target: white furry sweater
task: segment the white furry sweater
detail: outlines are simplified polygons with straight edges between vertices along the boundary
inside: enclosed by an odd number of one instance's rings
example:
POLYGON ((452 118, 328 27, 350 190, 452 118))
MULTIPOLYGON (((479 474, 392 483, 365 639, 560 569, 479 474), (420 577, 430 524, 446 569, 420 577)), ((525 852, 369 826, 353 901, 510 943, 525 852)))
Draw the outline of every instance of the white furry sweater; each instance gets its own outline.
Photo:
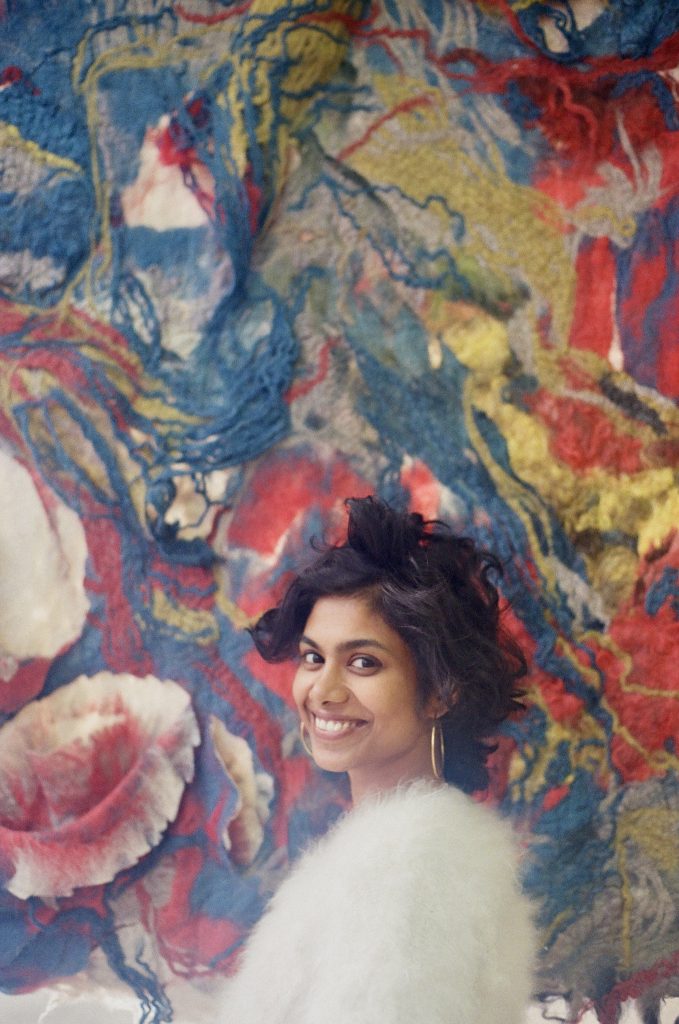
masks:
POLYGON ((523 1020, 529 996, 533 940, 529 909, 516 881, 516 853, 509 827, 496 814, 452 787, 417 783, 363 803, 345 815, 330 832, 306 852, 276 894, 248 941, 239 969, 225 991, 219 1021, 225 1024, 516 1024, 523 1020))

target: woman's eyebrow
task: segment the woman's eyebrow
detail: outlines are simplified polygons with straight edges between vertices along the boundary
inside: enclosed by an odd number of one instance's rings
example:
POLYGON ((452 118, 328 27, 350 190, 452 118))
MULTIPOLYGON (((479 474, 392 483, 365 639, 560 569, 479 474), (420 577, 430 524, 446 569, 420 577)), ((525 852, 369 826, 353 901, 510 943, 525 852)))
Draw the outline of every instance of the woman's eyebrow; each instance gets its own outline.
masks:
POLYGON ((350 651, 358 648, 369 647, 373 647, 387 652, 388 648, 377 640, 373 638, 358 638, 341 642, 338 646, 338 650, 343 651, 350 651))
MULTIPOLYGON (((338 644, 336 649, 342 653, 365 647, 370 647, 379 649, 388 653, 388 648, 377 640, 373 638, 356 638, 343 641, 338 644)), ((316 650, 321 650, 320 646, 313 639, 303 634, 300 638, 300 643, 304 643, 316 650)))

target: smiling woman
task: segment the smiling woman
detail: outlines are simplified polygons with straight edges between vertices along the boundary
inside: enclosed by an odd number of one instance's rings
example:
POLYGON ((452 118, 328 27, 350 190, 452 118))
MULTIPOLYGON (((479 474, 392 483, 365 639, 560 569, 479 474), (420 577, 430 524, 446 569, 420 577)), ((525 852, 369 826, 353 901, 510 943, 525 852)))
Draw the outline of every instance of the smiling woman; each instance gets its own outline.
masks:
POLYGON ((388 789, 407 779, 433 777, 429 737, 437 708, 431 699, 426 707, 419 707, 416 665, 407 645, 373 608, 367 595, 322 597, 314 605, 300 642, 300 664, 294 681, 293 694, 300 713, 301 728, 310 731, 312 755, 318 766, 328 771, 348 771, 354 805, 367 793, 388 789))
POLYGON ((297 658, 293 695, 299 712, 302 742, 321 769, 349 774, 353 807, 301 860, 274 897, 268 911, 253 932, 225 996, 223 1021, 232 1024, 414 1024, 519 1024, 529 999, 533 940, 529 911, 517 879, 517 855, 507 822, 465 794, 487 785, 488 737, 519 703, 516 682, 526 670, 522 653, 501 628, 498 593, 489 576, 501 568, 495 559, 438 522, 426 522, 419 514, 397 512, 375 498, 349 500, 348 540, 323 552, 292 581, 280 605, 265 613, 251 632, 259 652, 268 662, 297 658))

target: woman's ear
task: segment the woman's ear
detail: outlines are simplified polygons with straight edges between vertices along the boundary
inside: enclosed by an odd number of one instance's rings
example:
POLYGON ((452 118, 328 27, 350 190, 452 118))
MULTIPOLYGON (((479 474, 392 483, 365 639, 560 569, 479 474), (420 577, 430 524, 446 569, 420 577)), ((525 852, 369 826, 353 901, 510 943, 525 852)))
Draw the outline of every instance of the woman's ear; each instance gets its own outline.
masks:
POLYGON ((438 695, 432 695, 427 702, 425 706, 425 713, 427 718, 436 719, 440 718, 452 707, 455 702, 448 704, 438 695))
POLYGON ((450 694, 445 698, 440 694, 432 694, 427 701, 425 707, 425 712, 426 716, 432 719, 436 719, 440 718, 453 708, 458 703, 458 692, 456 687, 451 687, 450 694))

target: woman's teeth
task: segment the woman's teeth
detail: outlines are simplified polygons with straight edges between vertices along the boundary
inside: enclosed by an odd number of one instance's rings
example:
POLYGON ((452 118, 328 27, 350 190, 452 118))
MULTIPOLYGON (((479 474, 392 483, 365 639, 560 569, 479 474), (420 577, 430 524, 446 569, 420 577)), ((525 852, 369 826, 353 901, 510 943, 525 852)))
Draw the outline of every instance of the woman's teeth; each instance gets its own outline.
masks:
POLYGON ((314 718, 315 725, 318 731, 321 732, 336 734, 349 731, 355 727, 358 723, 354 721, 338 720, 333 720, 314 718))

